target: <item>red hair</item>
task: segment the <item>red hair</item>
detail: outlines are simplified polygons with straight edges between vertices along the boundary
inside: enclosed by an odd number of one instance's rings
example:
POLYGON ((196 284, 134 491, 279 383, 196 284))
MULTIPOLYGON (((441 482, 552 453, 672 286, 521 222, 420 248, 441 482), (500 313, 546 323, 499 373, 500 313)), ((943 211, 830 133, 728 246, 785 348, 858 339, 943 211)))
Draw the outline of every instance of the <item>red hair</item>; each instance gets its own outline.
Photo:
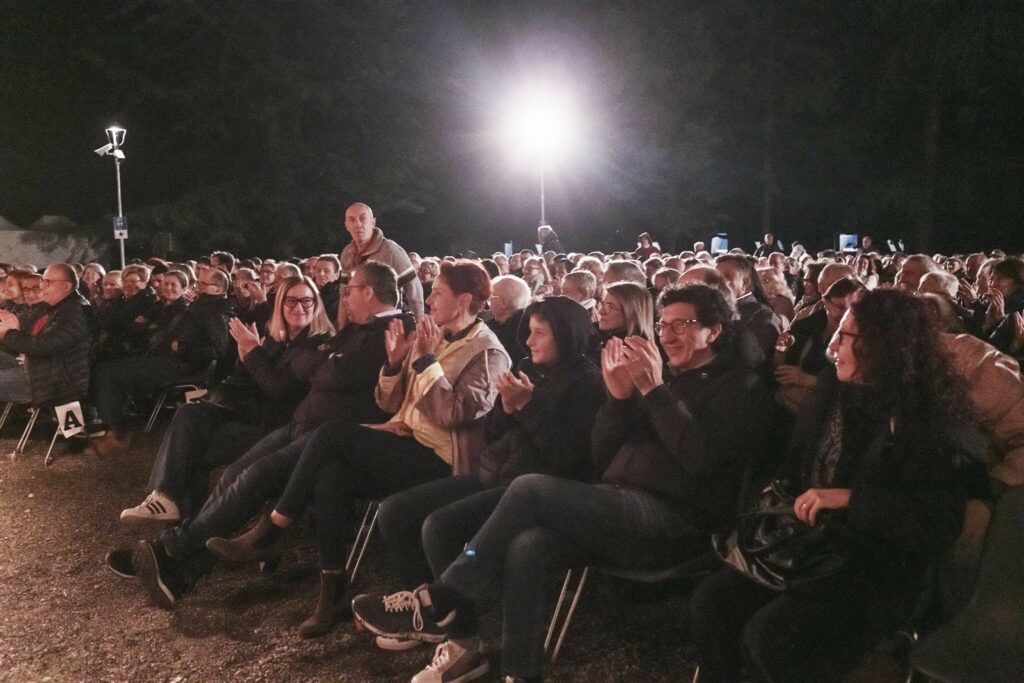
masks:
POLYGON ((491 284, 490 277, 484 268, 477 262, 465 259, 461 259, 454 262, 443 261, 440 265, 440 273, 439 277, 443 278, 448 287, 457 295, 462 294, 471 294, 471 301, 469 307, 469 312, 474 315, 480 311, 491 294, 491 284))

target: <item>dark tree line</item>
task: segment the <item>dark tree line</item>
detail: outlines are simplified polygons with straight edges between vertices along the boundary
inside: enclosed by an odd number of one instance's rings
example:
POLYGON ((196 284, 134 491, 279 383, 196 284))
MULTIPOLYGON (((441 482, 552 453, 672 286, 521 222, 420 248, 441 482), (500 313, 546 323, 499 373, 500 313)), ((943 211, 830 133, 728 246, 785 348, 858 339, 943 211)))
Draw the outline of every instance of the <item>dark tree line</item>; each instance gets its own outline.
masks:
POLYGON ((891 0, 543 3, 495 2, 185 2, 158 0, 58 4, 15 0, 0 5, 0 23, 5 33, 0 102, 0 214, 24 224, 44 214, 65 214, 99 238, 107 239, 114 202, 112 162, 90 155, 112 120, 128 128, 124 174, 131 251, 139 255, 163 250, 157 235, 171 233, 176 252, 194 253, 221 246, 242 253, 314 253, 339 247, 344 205, 359 198, 373 203, 385 228, 409 247, 428 253, 529 245, 537 216, 537 177, 509 167, 488 128, 506 85, 542 68, 553 81, 569 83, 586 118, 587 148, 548 173, 549 217, 569 248, 625 247, 644 229, 674 249, 722 230, 745 246, 766 229, 824 247, 837 231, 904 237, 914 248, 952 250, 980 246, 1024 247, 1017 227, 1024 215, 1020 116, 1024 75, 1024 8, 1012 1, 891 0))

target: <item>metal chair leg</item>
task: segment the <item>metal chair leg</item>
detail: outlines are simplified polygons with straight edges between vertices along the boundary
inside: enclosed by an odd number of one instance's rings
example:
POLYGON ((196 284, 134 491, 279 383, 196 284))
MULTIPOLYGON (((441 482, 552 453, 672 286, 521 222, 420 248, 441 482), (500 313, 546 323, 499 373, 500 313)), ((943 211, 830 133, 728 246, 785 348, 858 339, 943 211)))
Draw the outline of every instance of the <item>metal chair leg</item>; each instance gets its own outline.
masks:
POLYGON ((372 535, 379 513, 379 504, 375 500, 371 505, 373 512, 373 517, 363 536, 361 546, 355 562, 350 574, 349 580, 350 584, 354 582, 359 568, 372 535))
POLYGON ((695 668, 693 676, 690 683, 699 683, 700 679, 700 667, 699 665, 695 668))
POLYGON ((0 430, 1 432, 14 406, 14 402, 9 401, 5 403, 3 412, 0 416, 0 430))
POLYGON ((144 432, 148 434, 151 430, 165 404, 169 390, 165 389, 161 393, 151 413, 148 421, 145 427, 144 432))
POLYGON ((52 454, 57 438, 61 433, 60 425, 58 424, 55 428, 54 434, 50 441, 49 447, 46 453, 44 460, 44 466, 49 466, 53 459, 52 454))
POLYGON ((23 454, 40 413, 41 409, 33 407, 30 410, 30 417, 17 444, 15 449, 9 456, 12 462, 16 460, 18 456, 23 454))
POLYGON ((566 573, 558 599, 554 608, 547 632, 544 644, 544 652, 547 653, 560 616, 562 607, 573 575, 573 570, 569 569, 566 573))
POLYGON ((374 511, 375 501, 370 501, 367 506, 350 549, 346 562, 345 569, 346 572, 351 572, 352 566, 361 543, 370 518, 374 511))
POLYGON ((586 567, 582 572, 576 591, 565 618, 563 624, 559 637, 552 654, 551 661, 553 664, 557 659, 559 654, 579 601, 588 577, 589 567, 586 567))

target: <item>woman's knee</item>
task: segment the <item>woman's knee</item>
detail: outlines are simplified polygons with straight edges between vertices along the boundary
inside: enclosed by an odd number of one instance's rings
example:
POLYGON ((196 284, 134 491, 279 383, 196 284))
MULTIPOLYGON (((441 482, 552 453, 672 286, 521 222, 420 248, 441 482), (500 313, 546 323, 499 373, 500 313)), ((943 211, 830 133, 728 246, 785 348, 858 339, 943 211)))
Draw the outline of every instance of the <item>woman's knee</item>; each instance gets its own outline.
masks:
POLYGON ((515 478, 509 486, 505 494, 514 498, 524 498, 528 499, 546 495, 555 492, 560 479, 551 475, 535 473, 521 475, 515 478))

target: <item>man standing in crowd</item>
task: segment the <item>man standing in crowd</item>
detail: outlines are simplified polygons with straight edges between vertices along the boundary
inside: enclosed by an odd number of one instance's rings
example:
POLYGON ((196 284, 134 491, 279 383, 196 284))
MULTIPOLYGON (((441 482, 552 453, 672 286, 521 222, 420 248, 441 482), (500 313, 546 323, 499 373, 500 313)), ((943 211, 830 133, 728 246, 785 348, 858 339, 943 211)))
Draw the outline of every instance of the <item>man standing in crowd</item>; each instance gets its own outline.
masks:
POLYGON ((773 253, 782 252, 782 249, 780 245, 776 243, 774 234, 770 233, 766 233, 764 236, 764 242, 754 250, 754 257, 766 257, 773 253))
POLYGON ((58 262, 47 267, 41 281, 40 299, 46 307, 29 329, 22 329, 18 317, 9 311, 0 311, 0 348, 12 355, 24 354, 24 364, 0 370, 0 401, 31 402, 36 405, 58 405, 83 398, 87 392, 89 376, 89 354, 93 339, 93 312, 89 303, 78 291, 78 277, 73 267, 58 262))
POLYGON ((340 255, 342 283, 347 283, 352 273, 359 265, 368 260, 375 260, 392 267, 398 275, 398 282, 404 304, 418 320, 424 313, 423 290, 405 250, 395 242, 384 237, 382 230, 376 227, 376 220, 370 207, 363 203, 354 203, 347 208, 345 215, 345 226, 353 241, 344 247, 340 255))

